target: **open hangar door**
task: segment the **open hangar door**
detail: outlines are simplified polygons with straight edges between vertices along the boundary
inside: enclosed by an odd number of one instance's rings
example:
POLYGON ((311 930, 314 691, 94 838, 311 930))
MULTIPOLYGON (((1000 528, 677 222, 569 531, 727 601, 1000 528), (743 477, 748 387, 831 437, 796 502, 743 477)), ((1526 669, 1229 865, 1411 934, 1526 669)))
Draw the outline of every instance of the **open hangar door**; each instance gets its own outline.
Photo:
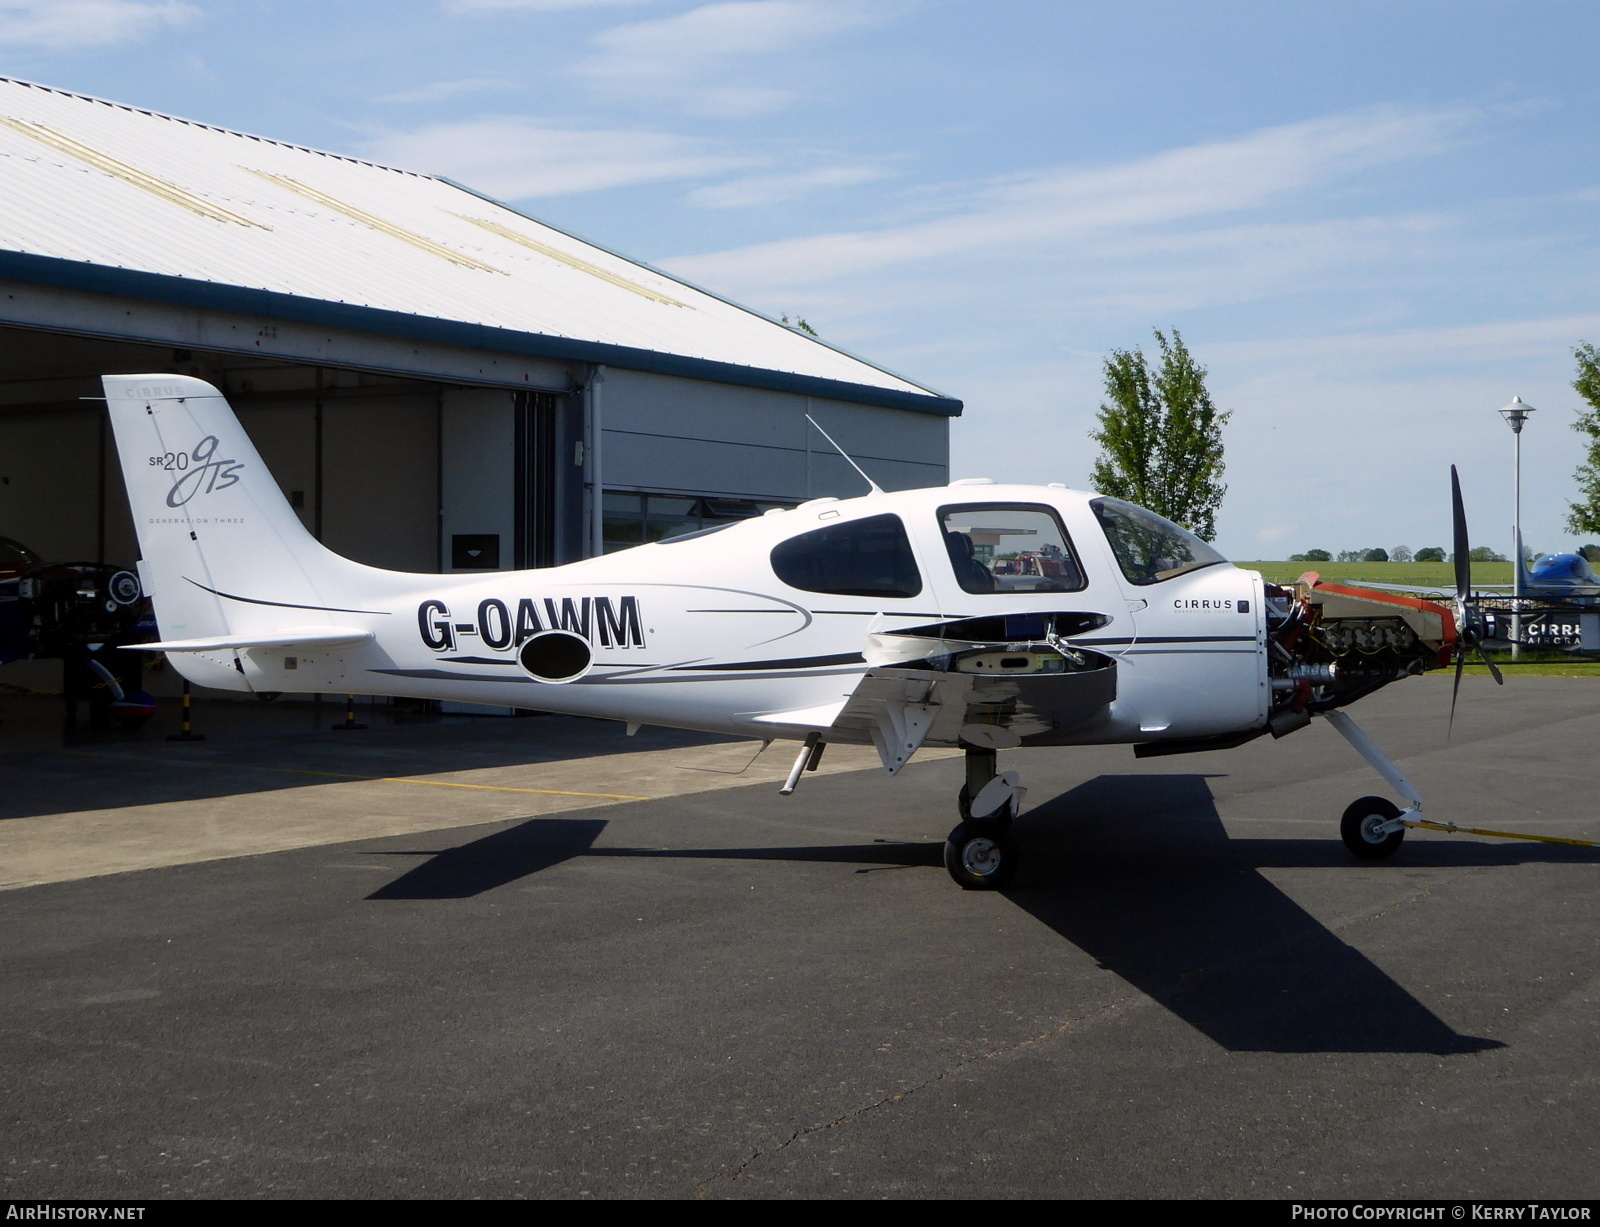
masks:
MULTIPOLYGON (((495 387, 473 387, 330 366, 117 341, 50 331, 0 327, 0 536, 21 542, 46 562, 89 562, 130 567, 139 552, 98 381, 105 373, 179 372, 205 379, 224 391, 280 487, 309 530, 333 550, 367 565, 414 572, 548 565, 582 556, 582 470, 573 464, 574 440, 582 440, 582 397, 495 387)), ((15 660, 0 675, 7 689, 60 690, 64 680, 59 659, 15 660)), ((177 689, 171 671, 145 678, 146 688, 159 695, 177 689)))

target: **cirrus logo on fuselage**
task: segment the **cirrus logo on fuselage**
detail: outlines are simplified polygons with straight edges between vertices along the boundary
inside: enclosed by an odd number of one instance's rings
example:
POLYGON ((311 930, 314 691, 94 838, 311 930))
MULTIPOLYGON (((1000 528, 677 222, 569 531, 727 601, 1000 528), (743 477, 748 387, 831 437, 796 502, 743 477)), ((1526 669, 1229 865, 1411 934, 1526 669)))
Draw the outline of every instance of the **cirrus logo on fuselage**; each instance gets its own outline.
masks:
POLYGON ((435 652, 456 652, 463 637, 475 637, 486 647, 496 650, 515 649, 534 635, 547 630, 565 630, 601 647, 644 647, 644 635, 638 600, 636 596, 604 597, 521 598, 514 603, 493 597, 479 601, 473 621, 457 620, 446 603, 435 598, 421 601, 417 614, 419 633, 425 645, 435 652))

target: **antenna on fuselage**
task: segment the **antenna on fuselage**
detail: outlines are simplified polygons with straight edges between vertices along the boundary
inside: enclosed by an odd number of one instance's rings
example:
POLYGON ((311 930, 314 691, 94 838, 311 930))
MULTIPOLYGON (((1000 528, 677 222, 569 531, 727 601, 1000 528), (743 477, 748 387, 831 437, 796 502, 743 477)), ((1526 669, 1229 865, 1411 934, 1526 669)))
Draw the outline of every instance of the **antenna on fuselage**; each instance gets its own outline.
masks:
POLYGON ((809 414, 805 414, 806 420, 820 432, 823 436, 869 485, 871 493, 876 494, 886 493, 844 450, 809 414))

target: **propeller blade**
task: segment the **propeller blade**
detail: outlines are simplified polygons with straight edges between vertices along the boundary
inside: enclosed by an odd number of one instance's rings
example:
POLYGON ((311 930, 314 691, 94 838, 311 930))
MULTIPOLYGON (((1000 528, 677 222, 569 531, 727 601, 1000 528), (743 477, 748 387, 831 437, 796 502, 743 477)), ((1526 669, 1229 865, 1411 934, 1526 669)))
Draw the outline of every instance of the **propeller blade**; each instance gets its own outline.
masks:
POLYGON ((1454 554, 1454 566, 1456 585, 1456 596, 1460 609, 1464 612, 1466 599, 1469 595, 1471 580, 1469 538, 1459 480, 1456 467, 1451 465, 1454 554))
POLYGON ((1453 730, 1453 721, 1456 708, 1460 685, 1466 661, 1466 654, 1464 646, 1459 648, 1456 653, 1456 667, 1452 691, 1449 719, 1447 726, 1447 740, 1453 730))
POLYGON ((1477 650, 1481 659, 1498 685, 1504 685, 1504 679, 1501 672, 1488 655, 1484 648, 1480 645, 1477 650))

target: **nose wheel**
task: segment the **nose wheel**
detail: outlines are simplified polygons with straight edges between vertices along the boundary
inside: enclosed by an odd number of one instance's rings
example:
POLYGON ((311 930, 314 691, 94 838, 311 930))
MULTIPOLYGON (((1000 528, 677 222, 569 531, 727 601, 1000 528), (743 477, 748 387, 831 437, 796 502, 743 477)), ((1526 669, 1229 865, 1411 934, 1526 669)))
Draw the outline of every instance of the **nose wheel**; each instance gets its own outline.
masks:
POLYGON ((1359 859, 1372 860, 1387 858, 1399 848, 1405 836, 1405 828, 1395 823, 1401 816, 1401 810, 1386 798, 1371 796, 1358 799, 1346 808, 1341 820, 1340 831, 1342 840, 1351 853, 1359 859))
POLYGON ((965 890, 994 890, 1003 888, 1011 879, 1017 869, 1018 857, 1015 841, 1011 835, 1000 823, 993 821, 963 821, 951 831, 944 848, 944 864, 952 879, 965 890))
POLYGON ((951 878, 965 890, 1000 890, 1011 880, 1019 863, 1017 844, 1009 829, 1020 809, 1026 790, 1018 785, 1016 772, 996 773, 996 751, 989 749, 968 749, 966 753, 967 777, 957 799, 962 820, 949 834, 944 849, 944 863, 951 878))

